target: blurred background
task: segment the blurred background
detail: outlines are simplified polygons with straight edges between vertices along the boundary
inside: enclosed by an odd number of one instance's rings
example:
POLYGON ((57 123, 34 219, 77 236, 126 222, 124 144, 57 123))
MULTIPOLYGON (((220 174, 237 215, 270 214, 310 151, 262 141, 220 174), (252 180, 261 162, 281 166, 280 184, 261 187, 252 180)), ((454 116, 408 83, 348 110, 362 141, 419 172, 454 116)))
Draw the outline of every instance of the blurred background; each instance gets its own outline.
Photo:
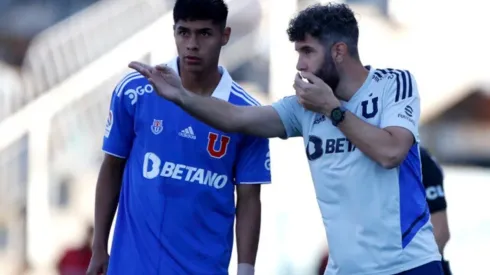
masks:
MULTIPOLYGON (((118 80, 127 72, 126 66, 129 61, 138 60, 154 64, 166 62, 176 54, 172 31, 172 0, 0 0, 0 274, 57 274, 57 266, 63 254, 84 244, 92 221, 96 177, 103 154, 100 150, 111 93, 118 80)), ((490 243, 490 148, 490 75, 488 70, 490 42, 485 35, 490 24, 485 1, 399 0, 345 0, 356 11, 360 26, 360 52, 363 63, 379 67, 392 67, 408 69, 416 76, 422 100, 422 141, 443 164, 451 239, 445 252, 455 275, 484 274, 490 243)), ((257 267, 257 275, 315 274, 319 259, 327 244, 301 139, 287 141, 273 140, 271 144, 273 168, 273 185, 263 188, 263 224, 257 267)), ((229 24, 233 29, 231 42, 224 48, 221 62, 242 85, 265 105, 293 92, 291 85, 295 72, 296 54, 285 33, 289 19, 295 12, 318 1, 296 0, 229 0, 230 13, 229 24)), ((234 257, 230 269, 232 275, 236 267, 234 257)))

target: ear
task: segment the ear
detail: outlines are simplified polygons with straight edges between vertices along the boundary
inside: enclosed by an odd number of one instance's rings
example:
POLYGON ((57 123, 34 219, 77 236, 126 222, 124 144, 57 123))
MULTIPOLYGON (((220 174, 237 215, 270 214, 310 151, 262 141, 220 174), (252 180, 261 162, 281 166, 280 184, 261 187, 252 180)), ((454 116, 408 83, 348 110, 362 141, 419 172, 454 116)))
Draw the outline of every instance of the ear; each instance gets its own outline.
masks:
POLYGON ((225 27, 223 30, 221 45, 223 46, 227 45, 227 44, 229 41, 231 34, 231 28, 229 27, 225 27))
POLYGON ((337 42, 332 46, 331 51, 332 60, 337 64, 339 64, 343 62, 348 53, 347 49, 347 45, 343 42, 337 42))

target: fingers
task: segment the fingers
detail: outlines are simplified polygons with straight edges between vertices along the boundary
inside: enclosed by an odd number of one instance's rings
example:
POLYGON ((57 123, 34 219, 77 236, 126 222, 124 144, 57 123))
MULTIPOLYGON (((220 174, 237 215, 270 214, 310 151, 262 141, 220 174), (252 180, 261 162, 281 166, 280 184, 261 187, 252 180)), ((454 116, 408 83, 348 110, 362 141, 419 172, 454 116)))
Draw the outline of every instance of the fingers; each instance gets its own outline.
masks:
POLYGON ((156 87, 156 83, 155 82, 152 78, 148 78, 148 80, 152 86, 153 85, 155 87, 156 87))
POLYGON ((304 90, 306 90, 312 86, 313 85, 305 81, 302 77, 300 73, 297 73, 294 82, 294 84, 298 87, 304 90))
POLYGON ((155 68, 160 72, 164 74, 176 74, 174 70, 168 66, 164 64, 165 65, 157 65, 155 68))
POLYGON ((143 76, 148 77, 150 76, 153 70, 154 69, 150 66, 140 62, 132 61, 128 66, 128 67, 137 71, 143 75, 143 76))
MULTIPOLYGON (((304 89, 297 84, 295 80, 295 84, 293 84, 293 89, 294 87, 297 98, 298 103, 304 107, 307 108, 308 105, 309 107, 308 101, 305 97, 307 93, 304 89)), ((302 79, 301 81, 303 81, 302 79)))
POLYGON ((314 84, 316 83, 321 79, 319 78, 315 75, 313 73, 307 72, 301 72, 302 77, 309 81, 309 83, 314 84))

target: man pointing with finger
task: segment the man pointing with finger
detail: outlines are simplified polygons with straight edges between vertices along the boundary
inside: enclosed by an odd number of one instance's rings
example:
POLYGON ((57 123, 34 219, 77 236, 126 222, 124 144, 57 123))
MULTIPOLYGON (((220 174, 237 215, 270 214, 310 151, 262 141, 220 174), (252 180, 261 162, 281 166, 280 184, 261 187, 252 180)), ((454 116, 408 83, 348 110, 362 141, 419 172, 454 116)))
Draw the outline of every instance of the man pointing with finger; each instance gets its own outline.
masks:
POLYGON ((316 195, 329 241, 330 256, 326 274, 350 275, 399 274, 409 275, 442 274, 439 252, 434 238, 421 177, 418 125, 420 113, 420 102, 417 86, 412 74, 405 70, 379 69, 362 66, 357 48, 359 32, 357 22, 352 11, 345 4, 328 4, 309 7, 292 20, 288 29, 288 34, 299 55, 297 66, 298 72, 294 81, 295 96, 286 97, 271 106, 238 107, 221 100, 192 94, 184 89, 178 76, 171 68, 164 66, 155 68, 139 63, 131 63, 130 67, 142 73, 155 87, 159 95, 175 103, 192 115, 217 128, 227 132, 237 132, 264 137, 276 137, 285 138, 302 136, 315 186, 316 195))

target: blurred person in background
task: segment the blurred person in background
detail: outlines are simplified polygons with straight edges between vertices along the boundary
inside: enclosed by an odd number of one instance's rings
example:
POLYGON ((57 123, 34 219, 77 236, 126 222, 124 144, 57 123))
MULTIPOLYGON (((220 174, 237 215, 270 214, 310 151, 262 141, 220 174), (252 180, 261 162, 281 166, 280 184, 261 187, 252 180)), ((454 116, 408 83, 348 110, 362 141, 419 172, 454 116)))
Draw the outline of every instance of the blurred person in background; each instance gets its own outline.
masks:
POLYGON ((321 275, 325 274, 326 268, 328 264, 328 262, 329 252, 327 248, 321 256, 320 261, 320 262, 318 266, 318 270, 317 274, 320 275, 321 275))
MULTIPOLYGON (((426 197, 430 213, 431 213, 431 221, 436 241, 441 255, 443 255, 444 249, 450 237, 450 233, 448 225, 447 212, 446 214, 447 205, 445 196, 443 183, 444 179, 444 175, 441 167, 428 151, 426 148, 421 147, 422 172, 423 176, 423 182, 426 192, 426 197)), ((445 275, 451 275, 449 264, 443 257, 442 264, 445 275)))
MULTIPOLYGON (((439 248, 441 255, 443 255, 444 248, 449 240, 450 236, 446 211, 447 205, 444 192, 443 181, 444 178, 442 169, 438 163, 424 147, 420 147, 423 181, 426 193, 426 198, 431 216, 431 222, 432 224, 436 242, 439 248)), ((321 257, 318 272, 319 275, 323 275, 326 269, 329 254, 327 249, 321 257)), ((451 275, 449 263, 443 257, 442 264, 444 275, 451 275)))
MULTIPOLYGON (((253 275, 259 239, 261 218, 260 185, 271 181, 268 139, 240 134, 229 134, 214 129, 190 116, 175 104, 158 97, 152 86, 144 76, 133 72, 126 76, 116 87, 112 98, 103 145, 105 156, 100 170, 96 191, 95 220, 95 236, 93 246, 93 256, 87 274, 94 275, 101 273, 115 275, 171 275, 192 274, 227 275, 233 246, 233 228, 236 215, 238 275, 253 275), (107 244, 110 229, 117 205, 118 211, 111 250, 109 259, 107 244), (237 195, 236 209, 234 193, 236 188, 237 195)), ((232 30, 226 24, 229 9, 223 0, 177 0, 173 9, 175 41, 179 56, 167 64, 181 75, 185 88, 201 96, 212 97, 242 106, 260 105, 235 82, 224 67, 218 66, 221 48, 227 44, 232 30)))
POLYGON ((325 275, 375 274, 434 275, 443 274, 440 255, 429 220, 430 216, 425 197, 420 166, 418 122, 420 115, 420 100, 416 82, 410 72, 404 70, 378 69, 361 64, 358 49, 359 28, 353 12, 346 4, 329 3, 324 5, 314 5, 302 11, 289 23, 288 34, 299 55, 294 86, 297 95, 286 97, 270 106, 237 106, 222 100, 203 96, 187 91, 175 70, 168 66, 151 66, 138 62, 131 62, 129 66, 146 76, 162 97, 172 101, 203 121, 226 132, 235 132, 265 137, 303 137, 315 187, 316 195, 329 241, 329 262, 325 275))
POLYGON ((74 248, 67 249, 62 256, 58 262, 57 266, 58 274, 61 275, 81 275, 85 273, 89 265, 92 254, 91 247, 93 239, 94 228, 90 225, 86 230, 82 245, 78 247, 74 248))

